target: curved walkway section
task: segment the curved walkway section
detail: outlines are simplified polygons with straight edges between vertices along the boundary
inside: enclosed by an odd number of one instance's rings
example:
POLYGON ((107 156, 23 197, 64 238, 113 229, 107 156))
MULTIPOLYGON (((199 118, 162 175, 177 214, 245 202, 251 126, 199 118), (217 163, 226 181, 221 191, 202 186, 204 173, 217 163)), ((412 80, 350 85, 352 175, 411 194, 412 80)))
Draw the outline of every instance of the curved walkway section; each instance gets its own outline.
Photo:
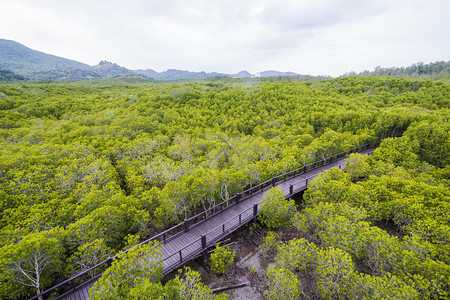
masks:
MULTIPOLYGON (((362 154, 372 154, 375 145, 371 144, 352 149, 301 168, 276 177, 259 185, 240 193, 208 210, 150 239, 140 244, 145 244, 152 240, 158 240, 162 245, 162 255, 165 275, 180 267, 190 260, 200 255, 210 247, 245 224, 256 219, 262 199, 269 189, 273 187, 280 187, 287 198, 291 197, 295 194, 306 189, 310 181, 319 174, 334 167, 342 168, 345 164, 345 160, 350 153, 358 152, 362 154)), ((88 292, 100 275, 90 280, 54 299, 83 300, 88 299, 88 292)), ((112 257, 109 260, 101 263, 95 267, 111 263, 112 257)), ((44 294, 55 289, 55 287, 43 293, 44 294)), ((70 279, 61 284, 69 283, 70 279)))
MULTIPOLYGON (((205 250, 250 221, 255 219, 260 209, 260 204, 264 196, 271 187, 280 187, 287 198, 297 193, 306 189, 309 182, 319 174, 334 167, 338 167, 342 168, 345 164, 344 158, 313 169, 305 173, 297 175, 288 179, 283 179, 270 186, 259 191, 233 205, 228 206, 226 209, 202 222, 191 227, 182 234, 170 240, 163 245, 162 250, 164 269, 164 274, 167 274, 181 266, 188 261, 199 255, 205 250)), ((360 154, 371 154, 374 149, 367 149, 360 154)))

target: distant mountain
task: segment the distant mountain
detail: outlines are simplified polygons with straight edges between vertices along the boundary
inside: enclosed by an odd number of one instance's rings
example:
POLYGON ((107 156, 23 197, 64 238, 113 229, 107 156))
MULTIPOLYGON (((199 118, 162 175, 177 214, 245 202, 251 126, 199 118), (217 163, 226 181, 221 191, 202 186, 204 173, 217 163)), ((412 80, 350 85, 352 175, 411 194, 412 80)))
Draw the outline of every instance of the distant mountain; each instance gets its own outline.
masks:
POLYGON ((135 72, 154 79, 159 79, 158 77, 160 73, 157 72, 152 69, 148 69, 144 70, 139 69, 134 71, 135 72))
POLYGON ((191 79, 201 79, 210 77, 221 76, 232 76, 226 74, 214 72, 213 73, 199 72, 194 72, 182 70, 170 69, 166 71, 161 72, 157 72, 151 69, 145 70, 137 70, 133 72, 135 72, 157 80, 168 80, 191 79))
POLYGON ((289 72, 285 73, 276 71, 266 71, 256 74, 252 74, 247 71, 241 71, 236 74, 228 74, 213 72, 209 73, 203 72, 193 72, 184 70, 168 69, 167 71, 157 72, 151 69, 143 70, 130 70, 111 62, 101 61, 97 66, 90 66, 86 64, 56 56, 33 50, 21 44, 14 41, 4 39, 0 39, 0 69, 10 70, 13 74, 3 73, 5 78, 14 78, 13 73, 24 76, 33 80, 45 79, 62 80, 82 80, 112 78, 128 78, 132 77, 145 79, 150 78, 158 80, 202 79, 206 78, 215 77, 250 78, 254 77, 287 76, 296 76, 297 74, 289 72))
POLYGON ((99 74, 105 75, 107 78, 126 77, 132 77, 132 76, 136 77, 136 72, 129 70, 114 63, 106 61, 101 61, 98 65, 90 67, 89 70, 99 74))
POLYGON ((0 39, 0 68, 11 70, 12 72, 23 75, 29 75, 36 72, 62 68, 65 69, 71 68, 82 69, 89 68, 88 65, 75 61, 33 50, 21 44, 14 41, 4 39, 0 39))
POLYGON ((113 63, 102 61, 97 65, 92 67, 86 64, 56 56, 43 53, 29 48, 19 43, 10 40, 0 39, 0 68, 9 70, 13 72, 27 77, 33 80, 45 79, 64 80, 79 80, 94 79, 113 78, 130 77, 147 78, 146 76, 140 75, 132 71, 113 63))
POLYGON ((245 70, 235 74, 229 74, 213 72, 212 73, 200 72, 193 72, 182 70, 170 69, 166 71, 161 72, 157 72, 152 69, 148 69, 144 70, 136 70, 135 72, 157 80, 168 80, 191 79, 200 79, 218 76, 224 76, 236 78, 243 78, 262 77, 285 76, 298 76, 298 74, 290 72, 266 71, 256 74, 252 74, 245 70))
POLYGON ((259 78, 260 77, 267 77, 284 76, 298 76, 299 74, 291 72, 282 72, 270 70, 268 71, 264 71, 257 74, 259 78))
POLYGON ((249 78, 254 77, 256 76, 252 74, 245 70, 244 71, 240 71, 239 73, 233 75, 229 75, 232 77, 237 78, 249 78))
POLYGON ((29 78, 34 80, 43 79, 66 80, 81 80, 100 79, 123 78, 140 78, 145 79, 149 78, 146 76, 127 69, 118 65, 117 64, 105 61, 101 61, 99 64, 91 67, 80 69, 58 69, 35 72, 35 73, 29 75, 29 78))

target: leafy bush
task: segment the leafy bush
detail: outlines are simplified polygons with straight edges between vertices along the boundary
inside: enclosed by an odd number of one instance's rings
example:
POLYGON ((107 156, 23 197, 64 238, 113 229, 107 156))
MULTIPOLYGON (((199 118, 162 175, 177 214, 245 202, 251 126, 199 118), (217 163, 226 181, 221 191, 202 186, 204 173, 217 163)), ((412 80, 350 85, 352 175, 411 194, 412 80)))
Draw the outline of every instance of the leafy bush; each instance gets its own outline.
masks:
POLYGON ((352 153, 346 161, 346 166, 345 164, 344 171, 349 174, 350 174, 351 180, 354 182, 368 176, 370 172, 370 166, 368 162, 367 163, 368 157, 367 155, 362 155, 358 153, 352 153))
POLYGON ((279 237, 279 236, 276 232, 272 231, 268 231, 266 235, 263 240, 262 249, 264 249, 264 251, 273 251, 277 249, 278 244, 277 244, 279 237))
POLYGON ((103 274, 90 290, 89 294, 91 299, 113 299, 126 298, 132 288, 146 280, 155 283, 159 282, 163 277, 162 273, 163 269, 161 247, 157 242, 150 242, 150 243, 132 248, 126 252, 119 254, 108 269, 103 274))
POLYGON ((346 284, 342 289, 343 294, 349 299, 371 299, 375 300, 380 299, 420 299, 416 290, 397 277, 389 274, 383 277, 373 276, 356 272, 352 272, 349 279, 346 284))
POLYGON ((363 208, 356 208, 344 201, 337 203, 320 202, 314 205, 307 207, 293 217, 293 225, 300 231, 304 233, 310 232, 314 234, 318 233, 326 228, 329 221, 337 216, 342 216, 351 221, 351 223, 356 223, 367 218, 367 211, 363 208))
POLYGON ((311 243, 304 239, 294 239, 285 244, 280 245, 278 249, 278 253, 276 257, 277 265, 284 267, 293 271, 304 271, 311 266, 313 266, 315 262, 318 250, 316 245, 311 243))
POLYGON ((229 267, 233 264, 235 255, 235 252, 225 247, 221 247, 219 242, 211 255, 210 260, 211 258, 211 268, 215 273, 220 274, 225 274, 228 270, 229 267))
POLYGON ((266 293, 267 299, 272 300, 294 300, 299 299, 301 292, 301 283, 298 279, 297 276, 288 269, 282 267, 280 268, 272 268, 268 270, 267 276, 269 280, 267 284, 269 289, 266 293))
POLYGON ((286 227, 291 224, 291 219, 292 214, 295 210, 295 202, 291 199, 285 199, 284 195, 280 187, 270 189, 270 190, 265 194, 261 203, 260 216, 261 221, 270 228, 286 227))
MULTIPOLYGON (((67 272, 74 274, 81 272, 88 269, 106 259, 113 254, 113 250, 105 246, 103 239, 96 239, 91 242, 88 242, 78 247, 74 254, 68 259, 69 265, 67 268, 67 272)), ((96 275, 99 270, 96 269, 90 272, 90 276, 93 277, 96 275)))
POLYGON ((193 299, 200 300, 212 299, 219 300, 223 300, 228 299, 228 295, 225 294, 215 295, 214 296, 210 288, 201 282, 200 273, 192 270, 188 267, 184 267, 183 270, 179 270, 175 278, 167 282, 164 286, 159 282, 154 282, 146 280, 132 288, 127 298, 135 300, 154 299, 166 299, 189 300, 193 299))
POLYGON ((354 269, 354 264, 350 255, 344 251, 340 249, 330 247, 324 250, 319 251, 317 257, 316 278, 317 288, 321 296, 326 299, 343 298, 343 286, 347 284, 354 269))

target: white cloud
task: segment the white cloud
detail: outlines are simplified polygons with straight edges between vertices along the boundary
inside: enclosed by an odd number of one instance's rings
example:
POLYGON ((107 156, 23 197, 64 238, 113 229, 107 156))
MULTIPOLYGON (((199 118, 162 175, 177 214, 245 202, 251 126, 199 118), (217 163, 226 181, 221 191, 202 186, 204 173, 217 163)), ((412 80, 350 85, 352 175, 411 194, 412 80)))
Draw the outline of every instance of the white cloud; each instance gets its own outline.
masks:
POLYGON ((376 66, 406 65, 420 61, 449 60, 448 52, 450 43, 447 37, 450 27, 448 17, 449 7, 446 1, 430 0, 425 2, 416 0, 244 0, 199 0, 184 1, 176 0, 84 0, 72 1, 50 0, 3 0, 0 4, 0 37, 15 40, 37 50, 81 61, 90 64, 95 64, 104 59, 112 61, 129 68, 152 68, 159 71, 171 68, 235 73, 242 69, 257 72, 267 69, 304 73, 337 75, 353 70, 371 69, 376 66))

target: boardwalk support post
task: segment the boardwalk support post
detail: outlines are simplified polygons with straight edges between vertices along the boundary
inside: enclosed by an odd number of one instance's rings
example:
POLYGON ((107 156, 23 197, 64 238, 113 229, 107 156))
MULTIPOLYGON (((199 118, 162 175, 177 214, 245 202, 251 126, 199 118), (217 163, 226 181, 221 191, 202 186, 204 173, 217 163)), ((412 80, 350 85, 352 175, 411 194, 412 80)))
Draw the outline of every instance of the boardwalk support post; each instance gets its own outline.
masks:
POLYGON ((241 199, 241 193, 237 193, 236 196, 236 204, 238 204, 241 199))
POLYGON ((309 185, 308 184, 308 177, 306 180, 305 186, 309 185))
POLYGON ((258 204, 256 204, 258 203, 254 204, 253 209, 253 218, 255 219, 253 219, 256 224, 257 218, 258 207, 257 209, 258 204))
POLYGON ((206 239, 206 235, 202 235, 201 238, 201 242, 203 251, 202 252, 203 260, 206 261, 207 259, 207 248, 206 239))
POLYGON ((292 195, 293 193, 293 185, 291 184, 289 188, 289 194, 292 195))
POLYGON ((206 235, 202 235, 201 237, 202 249, 206 249, 206 245, 207 247, 206 242, 206 235))
POLYGON ((107 261, 106 263, 108 267, 110 267, 112 263, 113 259, 113 257, 109 257, 108 256, 107 261))
POLYGON ((189 219, 185 219, 184 222, 184 226, 185 232, 188 232, 189 230, 189 219))
POLYGON ((272 178, 272 186, 274 187, 276 183, 276 179, 274 178, 272 178))

